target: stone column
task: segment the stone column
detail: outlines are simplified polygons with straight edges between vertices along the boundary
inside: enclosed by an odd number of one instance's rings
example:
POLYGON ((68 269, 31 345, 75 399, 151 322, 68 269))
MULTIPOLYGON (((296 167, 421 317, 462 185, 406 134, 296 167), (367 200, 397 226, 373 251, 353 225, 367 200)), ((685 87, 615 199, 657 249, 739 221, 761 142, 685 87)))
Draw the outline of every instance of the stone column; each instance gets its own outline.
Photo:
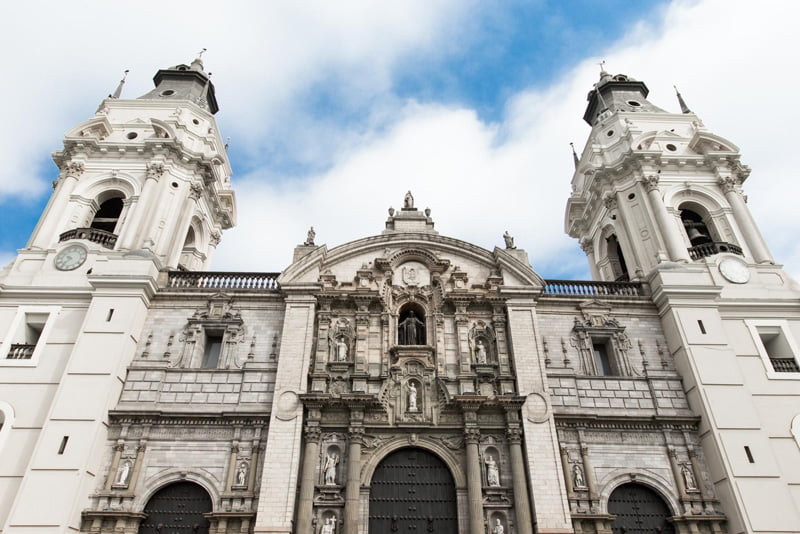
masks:
POLYGON ((758 263, 775 263, 767 248, 763 238, 760 233, 738 188, 740 181, 732 176, 727 176, 719 179, 719 184, 724 193, 726 198, 731 206, 734 217, 743 235, 754 260, 758 263))
POLYGON ((658 186, 659 178, 658 174, 654 174, 643 178, 642 182, 648 194, 649 200, 666 246, 668 258, 672 261, 691 262, 688 251, 675 223, 674 219, 668 212, 661 196, 658 186))
POLYGON ((562 445, 560 448, 560 452, 562 464, 562 468, 563 472, 568 495, 569 498, 574 498, 574 490, 573 486, 572 475, 570 467, 569 457, 567 447, 562 445))
POLYGON ((137 448, 137 452, 132 472, 129 478, 128 487, 128 492, 134 492, 139 480, 139 475, 141 471, 147 444, 146 440, 142 439, 137 448))
POLYGON ((39 228, 35 229, 27 246, 43 249, 52 248, 57 242, 58 233, 71 229, 64 227, 66 211, 72 194, 78 182, 79 177, 85 172, 84 162, 70 161, 63 166, 61 179, 57 182, 52 196, 40 219, 39 228))
POLYGON ((226 484, 226 491, 230 491, 234 483, 236 470, 237 470, 237 463, 239 448, 238 442, 234 441, 231 446, 228 474, 226 484))
POLYGON ((702 477, 702 470, 699 463, 695 449, 691 445, 688 449, 688 454, 691 464, 693 474, 699 491, 704 500, 712 499, 712 496, 708 494, 706 486, 702 477))
POLYGON ((594 250, 594 245, 592 240, 584 237, 580 241, 580 246, 587 256, 589 264, 592 280, 598 281, 601 280, 601 276, 597 266, 594 250))
POLYGON ((361 449, 364 430, 362 426, 358 425, 356 426, 351 426, 349 430, 349 440, 347 478, 345 497, 344 526, 344 534, 358 534, 359 528, 359 511, 361 455, 361 449))
POLYGON ((114 447, 114 452, 108 475, 105 486, 105 490, 110 490, 115 480, 118 471, 120 459, 122 454, 124 450, 124 440, 119 439, 114 447))
POLYGON ((467 465, 468 498, 469 504, 469 534, 484 534, 484 525, 482 495, 482 478, 478 446, 480 436, 480 432, 478 428, 469 427, 465 429, 465 434, 467 465))
POLYGON ((516 532, 519 534, 532 534, 533 532, 529 502, 529 496, 525 471, 525 464, 521 444, 522 438, 521 431, 518 424, 514 425, 510 425, 507 431, 510 451, 514 494, 514 508, 516 515, 516 532))
POLYGON ((153 208, 153 196, 159 180, 164 172, 164 165, 160 163, 154 162, 147 164, 145 181, 142 190, 136 203, 129 212, 128 222, 122 230, 119 241, 119 247, 124 249, 139 248, 144 244, 145 235, 140 236, 138 235, 145 221, 149 220, 148 216, 151 212, 153 208))
POLYGON ((594 508, 595 503, 598 499, 593 472, 589 455, 588 448, 586 445, 581 445, 580 448, 581 457, 584 471, 584 475, 588 490, 592 508, 594 508))
POLYGON ((312 519, 316 466, 319 460, 319 453, 320 429, 317 424, 310 424, 306 426, 304 434, 305 442, 297 516, 296 530, 297 534, 312 534, 312 519))

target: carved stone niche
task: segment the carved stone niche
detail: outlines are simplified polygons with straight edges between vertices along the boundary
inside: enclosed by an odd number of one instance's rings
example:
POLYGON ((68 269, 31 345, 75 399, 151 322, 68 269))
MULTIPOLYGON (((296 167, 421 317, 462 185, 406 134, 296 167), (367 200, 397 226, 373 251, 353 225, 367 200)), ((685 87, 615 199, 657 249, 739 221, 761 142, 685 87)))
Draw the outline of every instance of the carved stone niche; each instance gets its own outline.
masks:
POLYGON ((332 325, 328 332, 328 344, 329 348, 328 359, 328 368, 333 373, 347 373, 352 366, 354 361, 353 354, 355 335, 355 331, 349 320, 345 318, 340 318, 332 325))
POLYGON ((411 423, 430 422, 434 420, 434 406, 438 405, 435 375, 435 366, 432 347, 420 346, 397 346, 390 349, 393 363, 390 369, 392 397, 396 399, 393 406, 394 421, 411 423))
POLYGON ((496 338, 493 328, 489 325, 482 321, 476 321, 470 330, 468 336, 473 371, 480 377, 495 377, 498 373, 498 362, 496 338))

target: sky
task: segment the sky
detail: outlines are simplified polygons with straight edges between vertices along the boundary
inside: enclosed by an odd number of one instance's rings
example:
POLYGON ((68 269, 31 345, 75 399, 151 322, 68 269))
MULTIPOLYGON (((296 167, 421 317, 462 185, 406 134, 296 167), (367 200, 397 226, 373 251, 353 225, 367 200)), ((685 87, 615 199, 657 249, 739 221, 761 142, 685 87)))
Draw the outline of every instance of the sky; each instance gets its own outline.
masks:
POLYGON ((221 110, 216 116, 223 137, 231 139, 229 152, 238 204, 238 225, 224 233, 212 266, 214 270, 280 271, 290 263, 293 249, 314 225, 317 244, 335 246, 382 231, 389 206, 400 208, 405 191, 412 190, 418 208, 430 207, 438 232, 490 249, 503 245, 502 235, 507 229, 528 253, 535 270, 545 278, 589 278, 588 264, 576 241, 564 234, 564 211, 573 171, 570 141, 581 150, 591 129, 582 120, 587 93, 598 78, 598 62, 605 61, 607 70, 645 81, 651 92, 648 100, 665 110, 679 112, 673 84, 711 131, 737 144, 753 173, 743 187, 750 208, 776 260, 796 278, 800 275, 800 221, 795 213, 800 184, 793 158, 800 114, 797 104, 800 3, 794 1, 698 0, 693 1, 553 0, 468 0, 211 2, 206 0, 160 2, 140 1, 135 9, 120 2, 15 2, 2 8, 0 39, 4 80, 0 87, 4 119, 0 140, 0 264, 5 265, 28 240, 59 173, 51 158, 66 131, 92 117, 102 98, 112 92, 125 69, 131 69, 122 98, 135 98, 150 90, 156 70, 192 60, 203 47, 205 68, 212 73, 221 110))

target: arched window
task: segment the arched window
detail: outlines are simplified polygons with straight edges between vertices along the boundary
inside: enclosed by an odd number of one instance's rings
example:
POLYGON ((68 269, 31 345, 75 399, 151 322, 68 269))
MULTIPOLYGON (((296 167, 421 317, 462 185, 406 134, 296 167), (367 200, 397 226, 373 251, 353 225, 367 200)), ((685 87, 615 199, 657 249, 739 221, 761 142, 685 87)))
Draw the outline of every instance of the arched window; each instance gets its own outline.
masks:
POLYGON ((689 209, 681 208, 681 220, 692 247, 702 245, 713 241, 712 233, 707 225, 704 221, 701 215, 694 211, 689 209))
POLYGON ((195 534, 208 534, 210 523, 204 515, 212 512, 212 504, 210 496, 202 487, 195 483, 186 481, 171 484, 161 489, 151 497, 144 509, 146 516, 139 529, 139 534, 163 534, 176 528, 176 532, 185 532, 195 534), (165 531, 164 526, 169 526, 165 531))
POLYGON ((617 236, 613 234, 606 239, 606 255, 609 260, 609 264, 613 273, 614 281, 628 281, 630 278, 627 266, 617 236))
POLYGON ((90 226, 93 228, 105 231, 110 233, 114 233, 116 227, 120 217, 123 207, 123 199, 119 197, 113 197, 104 201, 100 204, 99 208, 95 214, 90 226))
POLYGON ((398 323, 398 345, 426 345, 425 310, 419 304, 411 303, 401 307, 398 323))
POLYGON ((673 524, 666 520, 672 515, 666 502, 653 490, 643 485, 635 483, 628 483, 617 487, 609 497, 608 506, 608 514, 616 516, 612 525, 613 534, 636 533, 647 533, 674 534, 673 524))

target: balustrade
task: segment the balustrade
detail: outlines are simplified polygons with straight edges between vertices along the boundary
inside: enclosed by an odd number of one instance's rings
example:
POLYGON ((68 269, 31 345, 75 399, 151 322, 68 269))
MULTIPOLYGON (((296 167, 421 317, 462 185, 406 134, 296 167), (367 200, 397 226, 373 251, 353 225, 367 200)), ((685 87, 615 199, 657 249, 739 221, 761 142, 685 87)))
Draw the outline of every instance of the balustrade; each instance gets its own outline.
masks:
POLYGON ((111 232, 95 228, 87 227, 89 228, 76 228, 60 234, 59 238, 59 242, 75 239, 84 239, 99 244, 104 247, 109 249, 113 249, 116 243, 118 236, 111 232))
POLYGON ((219 289, 242 290, 280 290, 277 280, 280 273, 225 272, 195 272, 173 271, 169 273, 168 287, 179 289, 219 289))

